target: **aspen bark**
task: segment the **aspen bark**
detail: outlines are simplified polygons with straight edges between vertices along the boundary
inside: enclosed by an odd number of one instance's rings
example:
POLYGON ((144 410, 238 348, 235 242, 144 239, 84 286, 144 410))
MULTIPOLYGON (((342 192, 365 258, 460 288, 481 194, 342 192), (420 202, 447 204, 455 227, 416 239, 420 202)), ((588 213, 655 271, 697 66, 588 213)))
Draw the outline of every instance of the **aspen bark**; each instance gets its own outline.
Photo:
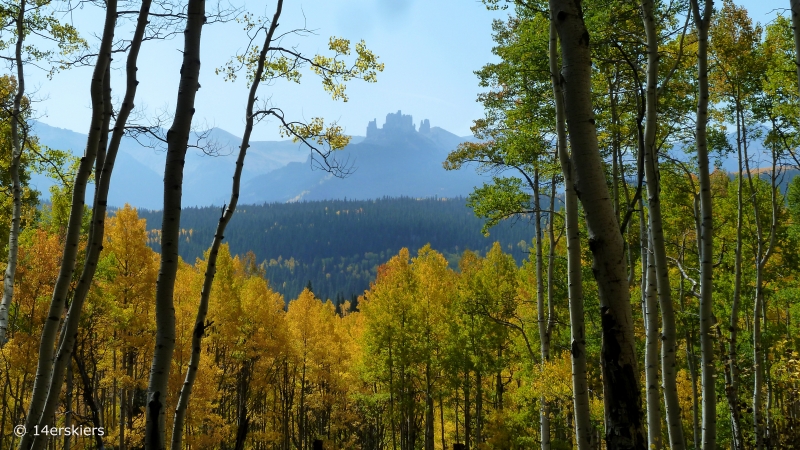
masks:
POLYGON ((792 21, 792 25, 795 49, 795 61, 799 85, 800 87, 800 0, 790 0, 790 5, 792 21))
MULTIPOLYGON (((96 161, 96 187, 87 247, 87 252, 81 276, 75 291, 61 334, 60 344, 53 368, 45 408, 39 423, 43 425, 51 423, 50 419, 57 409, 65 370, 71 361, 83 305, 90 289, 103 245, 108 194, 115 161, 128 119, 134 107, 134 101, 138 85, 137 75, 137 60, 147 25, 151 0, 143 0, 126 63, 126 90, 121 107, 115 121, 110 143, 108 139, 108 131, 113 111, 111 101, 110 70, 107 66, 103 82, 104 100, 104 115, 102 126, 103 132, 100 137, 96 161)), ((42 448, 47 437, 39 436, 33 448, 42 448)))
POLYGON ((646 408, 648 431, 648 448, 652 450, 659 450, 663 448, 662 442, 661 413, 658 373, 659 365, 658 357, 659 337, 657 299, 658 295, 655 259, 652 249, 652 236, 650 236, 646 261, 647 270, 646 279, 646 288, 644 294, 644 321, 646 337, 645 351, 646 408))
POLYGON ((201 344, 204 333, 210 295, 216 271, 216 261, 225 230, 235 211, 238 203, 241 177, 245 158, 254 124, 254 108, 258 88, 263 74, 265 61, 282 11, 283 0, 278 0, 275 12, 260 53, 256 70, 249 92, 245 114, 245 128, 236 163, 231 192, 231 197, 218 222, 210 250, 192 338, 191 354, 184 383, 181 389, 178 402, 174 414, 171 445, 171 449, 180 449, 182 444, 183 430, 185 422, 186 412, 199 366, 201 354, 201 344))
POLYGON ((661 209, 657 146, 656 140, 658 127, 658 103, 657 92, 658 86, 659 52, 653 0, 642 0, 641 7, 647 42, 646 107, 644 139, 644 165, 647 184, 651 248, 657 285, 658 302, 661 313, 661 369, 667 428, 670 441, 670 447, 674 450, 683 450, 685 446, 676 381, 677 333, 665 244, 661 209))
MULTIPOLYGON (((55 284, 47 318, 42 331, 35 379, 25 423, 26 428, 30 430, 41 421, 52 379, 56 338, 64 309, 68 292, 75 267, 84 209, 86 185, 96 158, 102 133, 108 133, 102 127, 105 111, 104 94, 103 90, 105 74, 111 58, 111 46, 113 41, 117 14, 117 0, 107 0, 103 33, 91 84, 92 115, 85 153, 81 160, 73 185, 72 200, 60 270, 55 284)), ((20 441, 18 448, 24 450, 31 448, 34 437, 33 433, 27 433, 20 441)))
MULTIPOLYGON (((14 63, 17 70, 17 89, 14 97, 11 121, 11 132, 12 150, 9 168, 12 184, 13 205, 8 247, 8 259, 3 281, 3 295, 0 304, 0 349, 6 344, 9 321, 9 311, 14 292, 14 287, 18 257, 18 242, 20 230, 22 199, 21 201, 20 163, 24 142, 20 142, 19 127, 27 128, 23 121, 21 107, 25 92, 24 68, 22 58, 23 45, 25 34, 24 23, 26 8, 26 0, 20 0, 19 10, 16 19, 17 25, 14 63)), ((27 137, 27 133, 23 134, 27 137)))
POLYGON ((742 147, 743 143, 742 128, 740 122, 739 108, 737 106, 736 111, 738 176, 737 181, 737 214, 736 243, 734 258, 734 287, 731 305, 727 362, 725 366, 726 396, 730 411, 733 440, 732 444, 735 450, 744 450, 744 441, 738 397, 739 384, 738 351, 739 311, 740 313, 742 276, 742 249, 743 245, 742 232, 744 221, 743 199, 744 195, 743 186, 744 172, 742 147))
POLYGON ((755 267, 756 271, 754 308, 753 313, 753 374, 754 378, 752 406, 753 410, 753 422, 756 444, 756 448, 760 450, 764 448, 767 433, 763 412, 763 397, 762 392, 765 378, 764 367, 765 362, 762 345, 762 320, 766 319, 764 312, 763 283, 763 271, 772 254, 776 235, 778 210, 775 180, 776 172, 776 160, 774 151, 772 152, 771 181, 771 220, 769 236, 765 239, 761 218, 761 211, 758 202, 757 189, 754 184, 747 153, 747 145, 744 145, 744 161, 754 216, 757 243, 755 267))
POLYGON ((622 449, 644 449, 646 445, 644 429, 638 366, 636 355, 623 240, 607 185, 603 163, 599 151, 591 98, 591 57, 589 45, 589 34, 584 22, 579 0, 550 0, 549 5, 561 43, 562 65, 561 75, 563 82, 566 116, 576 177, 576 192, 584 208, 589 238, 589 246, 593 256, 593 270, 598 286, 601 310, 603 339, 601 357, 603 374, 607 448, 611 450, 622 449))
MULTIPOLYGON (((547 334, 547 322, 545 313, 544 292, 542 233, 539 182, 539 169, 537 165, 534 170, 533 187, 535 226, 535 240, 536 246, 535 265, 537 285, 537 315, 540 344, 541 370, 543 370, 545 364, 549 359, 549 338, 547 334)), ((540 437, 542 450, 549 450, 551 441, 550 436, 549 406, 543 395, 539 398, 540 404, 540 437)))
POLYGON ((195 98, 200 85, 198 80, 200 68, 200 42, 202 27, 205 22, 205 0, 189 0, 186 11, 187 21, 184 36, 183 60, 175 114, 172 125, 167 134, 167 152, 164 177, 164 202, 161 231, 161 246, 160 269, 157 281, 155 302, 156 324, 156 339, 148 385, 146 413, 145 450, 162 450, 166 448, 165 435, 166 400, 169 375, 175 343, 175 314, 173 295, 179 259, 178 254, 183 174, 183 170, 193 115, 195 98))
POLYGON ((699 0, 691 0, 692 11, 698 36, 698 103, 696 117, 696 142, 699 174, 701 226, 700 241, 700 309, 699 313, 700 325, 702 414, 702 450, 715 450, 717 446, 716 441, 716 399, 714 357, 714 347, 712 329, 714 324, 713 309, 713 282, 712 278, 713 266, 712 258, 713 248, 713 221, 707 135, 709 90, 708 77, 708 34, 713 12, 713 0, 704 0, 703 15, 700 15, 699 0))
MULTIPOLYGON (((53 425, 66 370, 71 364, 71 357, 75 347, 78 330, 79 312, 88 292, 102 246, 103 219, 98 220, 98 211, 96 207, 92 212, 86 255, 82 275, 76 288, 59 336, 58 350, 51 372, 51 377, 44 408, 38 423, 40 427, 53 425), (98 239, 98 230, 100 234, 98 239)), ((101 129, 108 130, 112 112, 112 107, 110 93, 110 67, 107 66, 103 81, 104 103, 104 113, 101 129)), ((98 145, 95 168, 95 173, 100 174, 106 157, 106 150, 108 133, 101 133, 98 145)), ((32 449, 43 450, 48 442, 49 438, 48 434, 40 434, 34 438, 32 449)), ((94 206, 97 207, 98 197, 103 198, 100 175, 97 175, 98 181, 98 187, 95 192, 94 206)), ((105 209, 102 213, 105 218, 105 209)))

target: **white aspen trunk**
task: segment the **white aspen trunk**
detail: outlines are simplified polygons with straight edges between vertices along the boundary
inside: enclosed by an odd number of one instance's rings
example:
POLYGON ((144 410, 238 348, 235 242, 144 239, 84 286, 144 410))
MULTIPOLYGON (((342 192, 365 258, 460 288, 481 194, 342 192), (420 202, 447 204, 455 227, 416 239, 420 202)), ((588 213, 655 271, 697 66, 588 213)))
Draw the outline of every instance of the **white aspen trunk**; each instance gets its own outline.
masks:
MULTIPOLYGON (((544 291, 542 235, 541 213, 539 183, 539 170, 537 161, 537 166, 534 170, 533 188, 535 224, 536 260, 537 298, 537 317, 540 342, 541 370, 544 370, 544 365, 549 359, 549 339, 547 335, 547 321, 545 313, 544 295, 544 291)), ((540 398, 540 423, 541 445, 541 450, 549 450, 551 442, 550 433, 549 406, 543 395, 540 398)))
POLYGON ((165 427, 166 401, 169 375, 175 343, 175 314, 173 295, 179 259, 178 252, 180 225, 183 170, 193 115, 195 98, 200 85, 198 80, 200 68, 200 43, 202 27, 205 22, 205 0, 189 0, 186 11, 187 22, 184 34, 183 60, 174 120, 167 134, 168 147, 164 175, 164 203, 161 232, 161 248, 160 269, 157 282, 155 304, 156 326, 156 339, 148 385, 146 413, 145 450, 164 450, 166 446, 165 427))
POLYGON ((570 321, 573 400, 575 422, 576 446, 578 450, 589 450, 592 446, 592 432, 591 428, 585 346, 585 330, 583 300, 581 256, 579 230, 578 201, 574 180, 572 164, 567 147, 564 100, 558 68, 558 38, 554 21, 551 16, 550 29, 549 60, 556 116, 558 155, 565 186, 564 198, 565 206, 565 230, 567 247, 568 287, 570 321))
MULTIPOLYGON (((26 429, 30 430, 42 420, 42 414, 45 408, 52 378, 56 339, 67 296, 75 267, 84 209, 86 185, 96 158, 102 134, 108 132, 102 128, 105 114, 105 95, 103 91, 105 74, 111 58, 111 46, 113 41, 117 14, 117 0, 107 0, 103 34, 91 83, 92 116, 85 154, 81 159, 74 183, 71 206, 60 270, 54 288, 47 318, 41 336, 36 376, 25 422, 26 429)), ((20 441, 18 448, 24 450, 31 448, 34 437, 33 433, 27 433, 20 441)), ((52 416, 45 420, 51 420, 52 416)))
MULTIPOLYGON (((55 416, 60 400, 60 395, 66 370, 71 364, 76 339, 78 331, 79 311, 91 285, 91 280, 94 274, 102 244, 103 219, 97 220, 98 209, 93 209, 87 245, 87 252, 82 274, 74 293, 68 312, 60 331, 58 348, 51 373, 51 378, 43 411, 38 423, 39 427, 50 426, 54 424, 55 416), (101 234, 98 239, 98 226, 101 234)), ((103 81, 104 101, 104 116, 101 129, 108 130, 112 113, 112 106, 110 92, 110 67, 107 66, 103 81)), ((102 133, 98 145, 95 173, 99 174, 106 159, 107 133, 102 133)), ((36 450, 43 450, 50 440, 48 434, 39 434, 34 439, 32 448, 36 450)), ((98 180, 98 187, 95 192, 94 207, 98 202, 98 196, 102 196, 101 186, 103 180, 98 180)), ((102 213, 105 218, 105 209, 102 213)))
POLYGON ((792 25, 795 49, 795 61, 797 72, 799 87, 800 85, 800 0, 790 0, 790 4, 792 20, 792 25))
POLYGON ((572 151, 572 160, 576 174, 576 192, 584 208, 589 240, 589 247, 593 255, 593 270, 598 286, 601 310, 603 339, 601 358, 603 374, 607 449, 612 450, 633 448, 640 449, 646 446, 637 361, 623 240, 607 185, 603 163, 599 151, 591 98, 591 57, 589 45, 589 34, 584 22, 579 2, 575 0, 549 0, 550 9, 561 42, 562 58, 562 71, 566 116, 572 151))
MULTIPOLYGON (((699 396, 697 384, 697 372, 694 352, 693 351, 693 334, 687 325, 685 328, 686 354, 686 360, 689 371, 692 393, 692 425, 694 449, 700 449, 700 433, 699 410, 699 396)), ((684 278, 682 277, 679 284, 679 298, 684 299, 684 278)), ((681 302, 681 313, 686 312, 681 302)), ((697 210, 699 214, 699 207, 696 206, 697 210)))
MULTIPOLYGON (((13 207, 11 221, 8 248, 8 259, 3 281, 3 295, 0 304, 0 349, 6 344, 9 322, 9 311, 14 292, 14 287, 18 256, 18 243, 20 228, 22 203, 21 199, 20 164, 24 143, 20 139, 19 127, 27 128, 23 121, 21 107, 25 91, 24 69, 22 58, 23 45, 25 34, 24 25, 26 0, 21 0, 16 20, 17 24, 15 51, 15 63, 17 71, 17 89, 14 97, 11 121, 11 135, 12 145, 11 160, 9 168, 12 184, 13 207)), ((23 133, 26 141, 28 133, 23 133)))
POLYGON ((696 117, 696 142, 698 161, 700 192, 701 229, 700 242, 700 309, 699 314, 700 326, 701 376, 702 406, 702 450, 716 450, 716 399, 714 357, 714 347, 712 329, 714 324, 713 309, 713 281, 712 277, 713 267, 712 257, 713 249, 713 223, 707 135, 709 88, 708 83, 708 33, 713 11, 713 0, 704 0, 703 16, 700 15, 699 0, 691 0, 692 11, 698 36, 698 103, 696 117))
POLYGON ((738 365, 738 347, 739 315, 741 300, 742 270, 742 249, 743 243, 742 234, 744 214, 743 205, 743 178, 742 131, 740 121, 740 115, 737 108, 736 118, 737 134, 737 155, 738 167, 737 190, 737 217, 736 244, 734 258, 734 287, 730 318, 728 351, 726 369, 726 397, 730 411, 734 450, 744 450, 744 440, 738 398, 739 372, 738 365))
POLYGON ((211 291, 216 271, 216 261, 225 230, 235 211, 238 203, 241 176, 250 138, 254 124, 254 108, 257 92, 263 73, 265 61, 282 11, 283 0, 278 0, 275 13, 260 53, 256 71, 249 92, 245 115, 246 124, 234 173, 230 199, 219 220, 212 243, 205 273, 203 285, 192 337, 192 351, 185 378, 174 413, 171 444, 171 449, 180 449, 182 445, 183 431, 187 409, 199 366, 201 354, 201 345, 205 330, 205 325, 211 291))
MULTIPOLYGON (((70 364, 67 371, 66 378, 65 407, 66 406, 64 425, 67 428, 71 428, 74 414, 72 407, 73 399, 73 374, 72 365, 70 364)), ((65 435, 63 443, 63 450, 71 450, 71 444, 70 435, 65 435)))
POLYGON ((685 442, 682 425, 676 378, 677 334, 667 260, 661 210, 657 146, 656 140, 658 127, 658 100, 657 96, 659 60, 658 37, 656 29, 654 6, 653 0, 642 0, 641 4, 644 27, 647 39, 647 49, 646 116, 644 136, 644 166, 647 183, 650 233, 651 239, 651 254, 654 259, 654 269, 657 282, 658 300, 662 320, 661 341, 661 368, 667 427, 672 450, 685 450, 685 442))
POLYGON ((554 285, 555 285, 554 272, 554 268, 556 257, 555 249, 556 245, 554 223, 557 180, 557 175, 553 173, 551 180, 550 198, 549 196, 550 207, 548 215, 548 240, 549 246, 547 272, 547 329, 546 331, 548 360, 550 357, 550 350, 553 330, 555 326, 554 285))
POLYGON ((434 450, 434 410, 432 390, 432 386, 433 382, 431 372, 430 361, 427 360, 425 370, 425 394, 426 398, 425 407, 425 427, 424 446, 425 450, 434 450))
POLYGON ((753 374, 754 378, 752 406, 753 410, 753 423, 757 449, 761 450, 765 447, 766 429, 764 417, 762 411, 763 407, 764 363, 764 358, 762 344, 762 320, 766 320, 764 313, 763 282, 763 270, 772 254, 777 226, 777 201, 775 181, 776 163, 774 150, 772 154, 771 186, 771 200, 772 218, 769 236, 765 241, 763 228, 761 222, 761 212, 758 202, 756 188, 753 182, 747 151, 746 142, 743 146, 744 152, 744 162, 753 210, 757 241, 756 264, 755 294, 753 316, 753 374))
POLYGON ((660 450, 662 446, 661 410, 658 373, 659 365, 658 355, 659 339, 657 298, 658 296, 656 275, 655 258, 652 253, 652 235, 648 238, 650 250, 647 254, 647 271, 644 307, 644 322, 646 335, 645 352, 646 407, 648 431, 648 448, 652 450, 660 450))

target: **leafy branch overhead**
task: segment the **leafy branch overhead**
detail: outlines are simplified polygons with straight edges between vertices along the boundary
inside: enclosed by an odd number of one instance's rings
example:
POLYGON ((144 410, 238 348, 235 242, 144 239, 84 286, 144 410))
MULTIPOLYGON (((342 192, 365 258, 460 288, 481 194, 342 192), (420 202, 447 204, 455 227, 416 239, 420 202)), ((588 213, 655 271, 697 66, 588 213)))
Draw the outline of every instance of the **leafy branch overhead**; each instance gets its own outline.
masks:
MULTIPOLYGON (((334 37, 329 38, 328 49, 334 53, 330 56, 318 54, 310 57, 293 47, 283 47, 280 42, 289 34, 304 36, 312 33, 307 29, 296 29, 275 37, 269 44, 267 56, 261 78, 264 83, 282 79, 300 84, 303 68, 310 67, 312 72, 321 78, 324 90, 330 94, 334 100, 347 101, 345 82, 354 79, 361 79, 368 82, 377 82, 377 73, 384 71, 384 64, 378 62, 378 57, 368 48, 363 40, 355 45, 356 59, 350 63, 342 58, 352 54, 351 42, 346 39, 334 37)), ((269 30, 271 22, 257 19, 247 13, 238 21, 244 24, 244 29, 250 37, 250 43, 244 52, 235 56, 225 65, 216 69, 217 75, 222 74, 227 82, 236 80, 240 71, 244 70, 249 84, 253 82, 262 47, 254 43, 258 34, 269 30)))

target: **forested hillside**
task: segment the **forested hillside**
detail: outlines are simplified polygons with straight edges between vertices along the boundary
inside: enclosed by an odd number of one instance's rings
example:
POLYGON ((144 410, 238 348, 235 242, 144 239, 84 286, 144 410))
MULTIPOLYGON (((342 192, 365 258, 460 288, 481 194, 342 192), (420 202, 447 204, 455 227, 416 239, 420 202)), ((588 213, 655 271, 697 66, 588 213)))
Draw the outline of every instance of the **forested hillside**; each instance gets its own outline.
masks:
MULTIPOLYGON (((321 201, 238 206, 235 216, 225 234, 231 253, 243 256, 251 251, 259 265, 263 265, 271 287, 288 299, 296 297, 310 281, 316 297, 323 299, 350 299, 363 293, 377 274, 377 267, 405 246, 413 252, 427 244, 447 257, 452 268, 456 267, 461 253, 468 249, 485 255, 495 240, 519 262, 527 257, 533 233, 530 216, 504 222, 490 229, 487 237, 481 231, 484 221, 476 217, 463 198, 445 199, 384 198, 375 200, 321 201)), ((211 243, 220 209, 215 207, 185 209, 182 214, 181 257, 190 264, 202 257, 211 243)), ((139 215, 147 220, 149 231, 161 224, 161 214, 157 211, 140 210, 139 215)), ((151 231, 150 245, 156 252, 160 250, 157 232, 151 231)))

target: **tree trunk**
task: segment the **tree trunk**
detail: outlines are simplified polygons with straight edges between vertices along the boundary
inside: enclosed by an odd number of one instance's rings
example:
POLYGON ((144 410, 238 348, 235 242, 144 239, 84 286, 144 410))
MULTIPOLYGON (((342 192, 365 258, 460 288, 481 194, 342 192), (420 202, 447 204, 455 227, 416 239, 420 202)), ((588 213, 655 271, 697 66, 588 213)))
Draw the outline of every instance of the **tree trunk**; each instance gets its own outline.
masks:
POLYGON ((425 405, 425 439, 424 446, 425 450, 434 450, 434 410, 432 388, 433 381, 431 375, 431 371, 430 362, 428 361, 425 368, 425 394, 426 398, 425 405))
MULTIPOLYGON (((540 344, 540 370, 544 370, 545 364, 549 359, 549 340, 544 298, 543 253, 542 218, 540 201, 538 161, 534 170, 533 185, 533 191, 535 223, 535 238, 536 248, 535 265, 537 285, 537 315, 540 344)), ((540 437, 542 450, 549 450, 551 445, 549 412, 549 406, 543 394, 539 397, 540 405, 540 437)))
POLYGON ((646 117, 644 137, 644 164, 647 183, 650 233, 651 239, 651 253, 654 259, 654 269, 657 282, 658 300, 662 320, 661 341, 661 368, 667 427, 670 440, 670 445, 673 450, 685 450, 685 442, 682 426, 676 379, 677 334, 674 311, 672 300, 662 219, 660 196, 660 185, 658 171, 658 152, 656 140, 658 127, 658 101, 657 96, 659 60, 658 37, 656 29, 653 0, 641 0, 644 27, 647 38, 648 55, 646 91, 646 117))
POLYGON ((57 409, 65 368, 70 364, 71 354, 77 333, 83 305, 90 289, 102 248, 106 214, 108 193, 116 157, 124 132, 128 117, 133 109, 138 83, 136 78, 138 57, 148 20, 151 0, 143 0, 126 64, 126 91, 121 108, 117 115, 110 144, 108 142, 108 131, 112 115, 110 76, 110 70, 107 66, 103 82, 104 100, 104 116, 101 128, 106 131, 101 134, 96 161, 96 189, 93 203, 92 216, 87 247, 87 252, 81 276, 73 297, 62 332, 61 341, 52 372, 52 377, 44 412, 40 423, 44 425, 46 419, 54 414, 57 409))
POLYGON ((164 203, 161 232, 161 249, 160 268, 156 289, 155 309, 156 313, 156 339, 148 386, 145 443, 145 450, 165 450, 165 412, 169 374, 175 342, 175 311, 173 301, 174 285, 179 262, 178 252, 180 225, 183 171, 194 108, 195 95, 200 86, 198 79, 200 68, 200 42, 202 27, 205 21, 205 0, 189 0, 187 7, 187 23, 184 35, 183 61, 175 115, 172 125, 167 134, 168 145, 164 177, 164 203))
MULTIPOLYGON (((105 115, 105 105, 104 78, 111 59, 111 46, 113 41, 116 21, 116 0, 107 0, 106 5, 106 13, 102 39, 93 73, 91 85, 92 113, 90 128, 85 153, 81 160, 73 185, 72 200, 60 270, 54 288, 47 318, 41 335, 36 375, 30 402, 25 421, 26 428, 31 429, 41 423, 50 423, 52 413, 47 417, 43 416, 53 378, 54 358, 56 339, 75 267, 84 210, 86 185, 98 152, 102 134, 107 132, 102 126, 105 115)), ((31 432, 22 437, 18 449, 23 450, 31 449, 35 436, 31 432)), ((62 371, 59 380, 59 387, 64 375, 62 371)), ((60 390, 52 395, 58 397, 60 390)), ((61 366, 65 364, 62 357, 61 366)))
MULTIPOLYGON (((12 190, 13 204, 8 249, 8 258, 3 283, 3 295, 0 301, 0 349, 6 344, 9 321, 9 311, 14 292, 14 287, 18 256, 18 242, 20 230, 22 200, 21 199, 20 164, 24 143, 20 138, 20 125, 24 131, 27 127, 23 120, 21 107, 25 92, 24 70, 22 57, 23 45, 25 34, 24 28, 26 7, 26 0, 20 0, 19 10, 16 18, 17 22, 15 52, 15 63, 17 71, 17 89, 14 97, 11 121, 11 129, 12 151, 9 172, 12 183, 12 190)), ((27 132, 23 133, 27 140, 27 132)))
MULTIPOLYGON (((89 407, 91 422, 94 428, 102 428, 103 424, 101 407, 102 401, 99 406, 96 397, 96 390, 94 386, 94 380, 90 379, 85 363, 86 357, 83 348, 80 355, 73 353, 73 358, 82 382, 82 388, 85 405, 89 407)), ((92 437, 95 443, 95 448, 99 450, 104 450, 103 436, 99 433, 94 433, 92 437)))
POLYGON ((469 450, 471 446, 471 437, 472 431, 471 418, 471 410, 470 387, 469 370, 466 370, 464 376, 464 423, 465 445, 465 450, 469 450))
POLYGON ((549 48, 550 68, 556 114, 556 122, 558 155, 565 186, 564 198, 565 204, 565 230, 567 242, 568 288, 570 319, 573 399, 575 422, 576 443, 578 450, 588 450, 592 443, 585 347, 585 332, 582 281, 581 255, 578 216, 578 203, 571 159, 567 147, 564 101, 560 76, 558 72, 558 49, 555 22, 551 17, 550 28, 550 44, 549 48))
POLYGON ((744 161, 753 210, 757 242, 756 259, 755 267, 756 271, 754 308, 753 313, 753 371, 754 381, 752 406, 753 410, 753 423, 757 449, 762 450, 766 444, 766 426, 763 414, 763 397, 762 393, 765 375, 764 368, 765 363, 762 345, 762 320, 767 320, 764 313, 763 282, 763 271, 766 264, 771 257, 776 235, 778 210, 775 180, 776 172, 776 155, 772 150, 771 185, 771 222, 769 236, 765 241, 763 228, 761 222, 761 212, 757 196, 757 188, 754 184, 747 153, 747 147, 746 143, 742 146, 744 150, 744 161))
MULTIPOLYGON (((69 364, 66 375, 65 411, 64 416, 65 416, 64 425, 67 429, 71 428, 73 420, 73 373, 72 364, 69 364)), ((71 450, 71 435, 64 435, 63 448, 65 450, 71 450)))
POLYGON ((737 183, 737 215, 736 244, 734 258, 734 285, 729 328, 728 360, 725 366, 726 398, 729 406, 734 450, 744 450, 744 441, 738 397, 739 376, 737 348, 739 325, 739 315, 741 300, 742 270, 742 248, 743 244, 742 233, 744 222, 743 197, 743 177, 742 130, 740 122, 740 116, 737 109, 736 117, 737 135, 738 174, 737 183))
POLYGON ((795 49, 795 61, 797 72, 799 87, 800 85, 800 0, 790 0, 791 13, 792 19, 792 25, 795 49))
POLYGON ((589 45, 589 34, 584 22, 579 2, 575 0, 549 0, 551 13, 554 18, 562 49, 562 70, 566 115, 571 144, 573 162, 576 173, 576 191, 585 211, 590 249, 593 255, 593 270, 598 286, 601 310, 603 340, 601 354, 603 374, 607 448, 611 450, 622 449, 644 449, 646 445, 644 429, 638 366, 636 355, 623 240, 608 189, 602 160, 599 151, 591 98, 591 57, 589 45))
POLYGON ((713 223, 707 135, 709 88, 708 83, 708 33, 713 11, 713 0, 704 0, 703 16, 700 15, 699 0, 691 0, 691 4, 698 36, 698 103, 696 117, 696 137, 700 191, 701 230, 700 237, 700 309, 699 313, 700 329, 702 412, 702 449, 707 450, 715 450, 717 446, 716 441, 716 398, 714 360, 714 347, 712 329, 714 324, 712 295, 713 291, 712 277, 713 265, 713 223))
POLYGON ((652 235, 648 238, 649 250, 646 256, 647 273, 646 278, 646 288, 644 294, 644 326, 646 334, 645 355, 646 408, 648 431, 648 448, 654 450, 660 450, 662 446, 661 411, 658 374, 659 370, 658 350, 659 338, 657 299, 657 286, 655 260, 652 250, 652 235))
POLYGON ((282 10, 283 0, 278 0, 276 10, 259 56, 257 68, 249 92, 245 117, 246 123, 234 174, 230 200, 218 222, 210 250, 204 277, 204 282, 192 336, 191 354, 184 383, 181 389, 178 402, 174 414, 171 449, 180 449, 188 403, 197 374, 201 353, 201 343, 204 335, 210 295, 216 270, 216 261, 225 230, 235 211, 238 203, 241 176, 244 162, 254 124, 254 108, 257 92, 262 76, 265 62, 282 10))

